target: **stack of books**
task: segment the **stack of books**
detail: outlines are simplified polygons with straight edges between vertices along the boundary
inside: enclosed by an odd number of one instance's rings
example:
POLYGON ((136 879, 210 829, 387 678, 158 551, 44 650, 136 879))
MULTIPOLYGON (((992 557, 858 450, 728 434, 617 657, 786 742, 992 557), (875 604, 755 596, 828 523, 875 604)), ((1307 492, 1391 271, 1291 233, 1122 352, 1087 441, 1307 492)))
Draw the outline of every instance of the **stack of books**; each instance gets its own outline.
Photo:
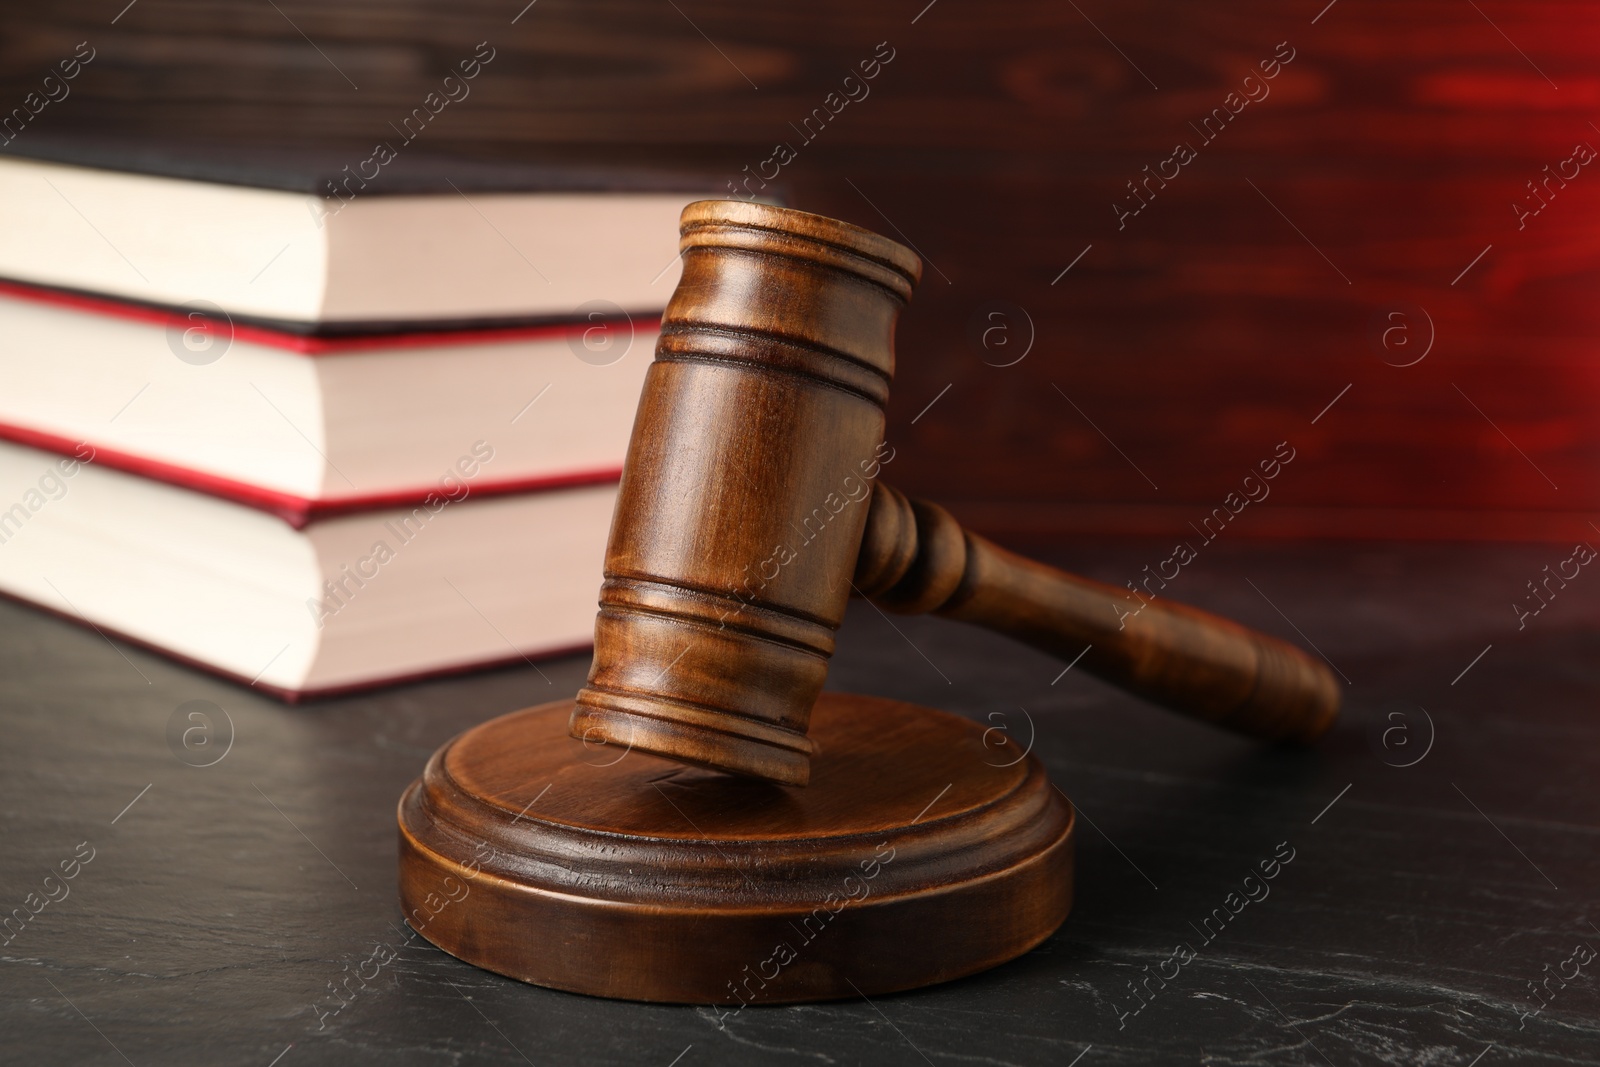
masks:
POLYGON ((0 592, 293 700, 588 646, 614 494, 661 311, 677 282, 677 215, 697 195, 682 183, 619 187, 610 176, 445 165, 425 160, 359 188, 326 162, 222 160, 101 148, 0 159, 0 548, 0 592))

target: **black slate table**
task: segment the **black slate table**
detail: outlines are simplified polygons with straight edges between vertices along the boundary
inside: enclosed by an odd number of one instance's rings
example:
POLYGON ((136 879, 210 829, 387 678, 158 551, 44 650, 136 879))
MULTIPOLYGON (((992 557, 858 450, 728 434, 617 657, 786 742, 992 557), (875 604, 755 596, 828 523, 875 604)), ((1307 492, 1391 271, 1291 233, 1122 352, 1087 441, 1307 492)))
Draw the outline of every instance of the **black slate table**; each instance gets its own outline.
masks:
MULTIPOLYGON (((1167 592, 1319 650, 1348 682, 1345 721, 1314 751, 1271 750, 1159 712, 1032 651, 940 619, 885 617, 868 604, 851 605, 829 685, 955 709, 1004 731, 993 736, 1037 752, 1083 815, 1076 906, 1062 930, 1035 951, 1000 969, 938 988, 850 1003, 748 1009, 721 1022, 711 1009, 608 1002, 529 987, 466 966, 410 934, 395 903, 395 801, 435 747, 462 728, 517 707, 573 694, 588 667, 583 656, 293 708, 15 604, 0 604, 0 907, 25 911, 0 949, 0 1062, 24 1064, 559 1064, 699 1067, 712 1064, 1461 1064, 1600 1064, 1600 871, 1600 577, 1584 572, 1521 628, 1512 604, 1568 547, 1237 543, 1210 546, 1167 592), (234 736, 225 749, 178 743, 190 700, 224 708, 234 736), (55 887, 35 915, 26 902, 64 861, 76 877, 55 887), (352 968, 369 980, 354 998, 330 992, 352 968)), ((1119 585, 1162 556, 1160 544, 1069 544, 1053 560, 1119 585)))

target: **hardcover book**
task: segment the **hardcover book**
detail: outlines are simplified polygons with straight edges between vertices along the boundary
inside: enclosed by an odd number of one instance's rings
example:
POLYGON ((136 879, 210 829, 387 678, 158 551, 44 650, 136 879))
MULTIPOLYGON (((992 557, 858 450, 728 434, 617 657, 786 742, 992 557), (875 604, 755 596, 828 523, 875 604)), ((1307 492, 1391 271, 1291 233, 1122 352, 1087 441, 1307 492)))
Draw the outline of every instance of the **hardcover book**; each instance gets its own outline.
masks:
POLYGON ((708 180, 615 171, 477 163, 428 157, 410 148, 376 171, 366 166, 367 154, 281 153, 20 138, 0 159, 0 278, 175 307, 207 302, 238 318, 269 322, 281 329, 317 333, 406 330, 418 324, 468 326, 570 320, 598 301, 630 314, 660 309, 677 283, 677 217, 685 203, 718 195, 708 180))

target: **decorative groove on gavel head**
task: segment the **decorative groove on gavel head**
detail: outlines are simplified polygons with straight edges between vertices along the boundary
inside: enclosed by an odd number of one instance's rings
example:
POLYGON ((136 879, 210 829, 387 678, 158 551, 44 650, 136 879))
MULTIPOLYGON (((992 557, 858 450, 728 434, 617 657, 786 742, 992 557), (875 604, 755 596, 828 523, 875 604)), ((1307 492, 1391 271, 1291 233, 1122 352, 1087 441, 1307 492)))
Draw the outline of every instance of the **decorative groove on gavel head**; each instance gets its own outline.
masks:
POLYGON ((816 215, 738 200, 689 204, 681 218, 682 276, 663 317, 655 361, 646 376, 608 545, 591 673, 571 716, 572 735, 794 785, 808 781, 811 746, 806 730, 850 591, 873 481, 883 460, 884 407, 894 371, 894 327, 920 276, 921 260, 903 246, 870 232, 816 215))

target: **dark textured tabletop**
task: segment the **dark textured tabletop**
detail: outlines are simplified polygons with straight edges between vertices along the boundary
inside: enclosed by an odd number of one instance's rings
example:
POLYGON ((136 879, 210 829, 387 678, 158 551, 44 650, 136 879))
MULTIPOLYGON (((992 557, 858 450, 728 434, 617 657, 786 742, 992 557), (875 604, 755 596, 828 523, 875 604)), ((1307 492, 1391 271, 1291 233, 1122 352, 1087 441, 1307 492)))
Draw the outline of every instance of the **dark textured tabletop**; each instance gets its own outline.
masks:
MULTIPOLYGON (((1021 959, 969 980, 866 1002, 748 1009, 720 1023, 711 1009, 608 1002, 525 986, 462 964, 409 933, 395 900, 395 801, 435 747, 463 728, 518 707, 572 695, 588 667, 583 656, 293 708, 15 604, 0 604, 0 912, 13 917, 0 942, 0 1062, 24 1064, 561 1064, 699 1067, 710 1064, 1474 1064, 1600 1064, 1600 578, 1581 571, 1534 616, 1526 585, 1573 554, 1566 546, 1291 544, 1238 541, 1209 548, 1167 592, 1320 651, 1348 683, 1345 720, 1314 751, 1268 749, 1159 712, 1028 649, 940 619, 886 617, 855 602, 842 631, 829 686, 921 702, 984 719, 1039 755, 1082 813, 1075 910, 1058 933, 1021 959), (223 708, 210 749, 181 742, 190 700, 223 708), (330 992, 350 970, 373 971, 353 999, 330 992)), ((1160 544, 1068 545, 1053 560, 1119 585, 1159 555, 1160 544)))

